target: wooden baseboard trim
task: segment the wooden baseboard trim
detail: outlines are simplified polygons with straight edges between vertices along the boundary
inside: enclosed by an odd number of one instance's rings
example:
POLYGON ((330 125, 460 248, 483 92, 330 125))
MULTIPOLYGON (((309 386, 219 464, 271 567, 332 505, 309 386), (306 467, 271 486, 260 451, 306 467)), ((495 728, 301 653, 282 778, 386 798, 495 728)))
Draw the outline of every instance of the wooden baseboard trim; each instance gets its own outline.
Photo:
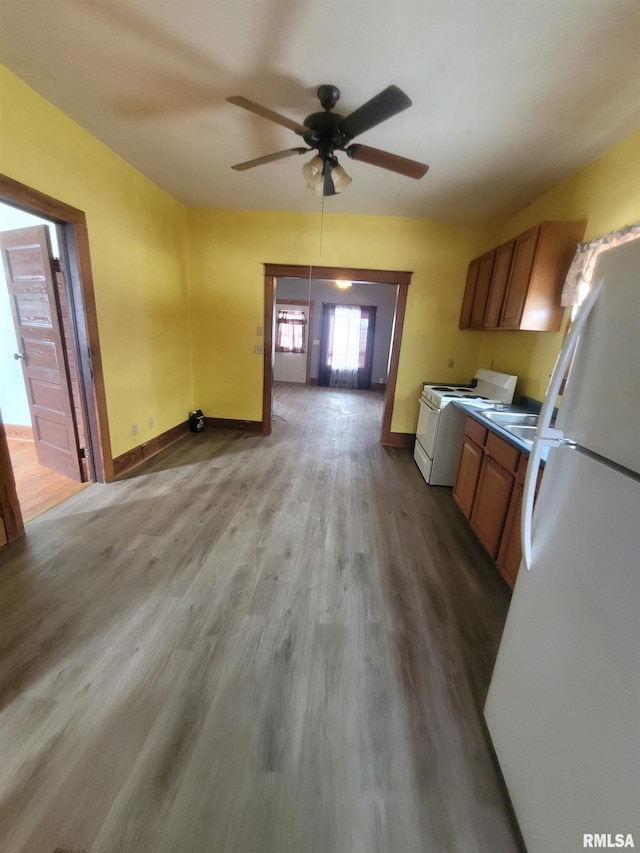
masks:
POLYGON ((221 418, 205 417, 205 428, 236 430, 261 434, 262 430, 262 422, 221 418))
POLYGON ((413 447, 416 438, 415 434, 409 433, 390 432, 382 436, 381 441, 381 445, 389 447, 413 447))
POLYGON ((32 426, 22 425, 5 424, 5 430, 7 438, 11 438, 15 439, 33 441, 34 437, 32 426))
POLYGON ((177 425, 148 441, 129 450, 113 459, 114 474, 116 478, 151 457, 168 447, 189 433, 189 423, 186 421, 177 425))

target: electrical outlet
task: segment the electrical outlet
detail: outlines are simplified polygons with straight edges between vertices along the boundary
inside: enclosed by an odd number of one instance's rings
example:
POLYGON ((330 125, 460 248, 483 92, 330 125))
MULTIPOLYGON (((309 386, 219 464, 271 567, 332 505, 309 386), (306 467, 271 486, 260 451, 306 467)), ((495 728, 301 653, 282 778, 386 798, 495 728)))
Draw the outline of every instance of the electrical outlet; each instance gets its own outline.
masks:
POLYGON ((148 420, 148 426, 150 429, 153 428, 154 424, 154 420, 151 416, 148 420))
POLYGON ((378 379, 378 383, 381 384, 383 384, 384 380, 382 377, 378 379))
POLYGON ((264 335, 264 331, 263 326, 258 326, 257 329, 256 335, 259 337, 263 337, 264 335))
POLYGON ((255 347, 255 354, 262 355, 263 353, 263 345, 261 344, 256 344, 255 347))
POLYGON ((131 432, 133 436, 136 436, 138 433, 138 427, 137 423, 135 423, 131 425, 131 432))

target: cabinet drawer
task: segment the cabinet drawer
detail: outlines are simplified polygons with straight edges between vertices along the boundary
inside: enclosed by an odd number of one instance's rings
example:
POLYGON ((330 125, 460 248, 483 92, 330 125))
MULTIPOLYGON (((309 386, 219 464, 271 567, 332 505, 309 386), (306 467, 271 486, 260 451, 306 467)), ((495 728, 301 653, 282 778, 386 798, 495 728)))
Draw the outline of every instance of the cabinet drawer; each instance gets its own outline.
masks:
POLYGON ((490 433, 487 439, 485 449, 486 454, 507 470, 513 472, 517 470, 520 455, 519 451, 497 436, 493 433, 490 433))
POLYGON ((467 418, 465 426, 465 434, 473 441, 481 447, 484 447, 487 438, 488 430, 478 422, 471 418, 467 418))

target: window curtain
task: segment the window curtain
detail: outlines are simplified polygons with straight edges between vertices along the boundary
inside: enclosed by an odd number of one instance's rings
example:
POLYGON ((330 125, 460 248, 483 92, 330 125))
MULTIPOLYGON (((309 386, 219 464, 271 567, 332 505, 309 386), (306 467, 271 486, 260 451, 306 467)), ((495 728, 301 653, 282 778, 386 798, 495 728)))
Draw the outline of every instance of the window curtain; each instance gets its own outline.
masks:
POLYGON ((302 353, 306 352, 306 330, 307 320, 304 312, 287 310, 278 311, 275 352, 302 353))
POLYGON ((376 310, 375 306, 349 306, 324 303, 321 336, 321 343, 318 385, 348 388, 368 389, 371 385, 371 379, 376 310))
POLYGON ((591 242, 579 243, 564 284, 561 299, 562 306, 574 306, 574 311, 584 300, 589 290, 596 260, 601 253, 630 240, 640 238, 640 223, 635 223, 620 230, 611 232, 605 236, 591 242))

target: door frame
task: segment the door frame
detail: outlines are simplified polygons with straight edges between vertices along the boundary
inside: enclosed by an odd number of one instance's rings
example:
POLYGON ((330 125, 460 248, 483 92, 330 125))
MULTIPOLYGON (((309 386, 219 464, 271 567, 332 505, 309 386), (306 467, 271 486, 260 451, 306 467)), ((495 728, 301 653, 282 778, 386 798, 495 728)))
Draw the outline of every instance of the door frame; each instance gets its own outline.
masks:
MULTIPOLYGON (((90 471, 91 479, 98 482, 111 482, 114 478, 104 383, 86 217, 84 212, 0 173, 0 201, 46 219, 57 225, 60 242, 64 249, 61 260, 72 309, 71 313, 77 345, 77 365, 86 418, 86 434, 91 466, 90 471)), ((13 476, 4 427, 0 413, 0 508, 9 541, 24 534, 24 527, 13 476)))
POLYGON ((391 433, 391 425, 397 378, 400 351, 408 291, 412 275, 412 271, 394 271, 390 270, 278 264, 264 263, 264 303, 263 394, 263 412, 261 428, 262 435, 270 435, 272 431, 273 393, 273 326, 277 284, 276 279, 280 277, 311 279, 347 280, 358 283, 384 283, 397 287, 396 302, 390 352, 388 377, 385 391, 384 406, 380 443, 385 446, 404 446, 407 442, 403 433, 391 433))

